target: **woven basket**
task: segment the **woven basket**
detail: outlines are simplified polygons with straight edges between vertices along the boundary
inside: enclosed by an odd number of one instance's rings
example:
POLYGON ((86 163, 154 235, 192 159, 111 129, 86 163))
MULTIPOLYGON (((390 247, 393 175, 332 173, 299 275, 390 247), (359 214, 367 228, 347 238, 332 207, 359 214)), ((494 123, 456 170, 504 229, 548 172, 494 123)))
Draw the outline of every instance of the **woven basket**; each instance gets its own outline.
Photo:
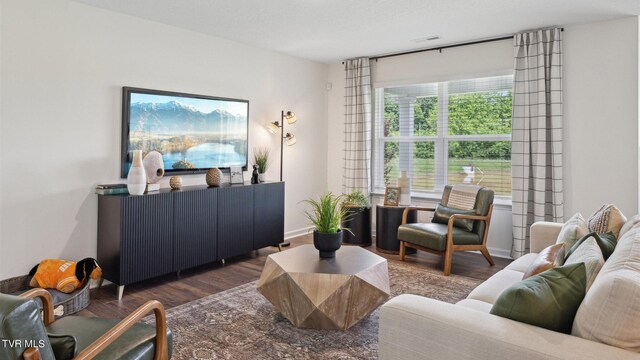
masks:
MULTIPOLYGON (((55 317, 57 319, 78 312, 84 309, 89 305, 90 299, 90 281, 87 281, 83 287, 71 294, 72 296, 62 301, 55 303, 54 301, 55 317), (62 309, 57 308, 62 305, 62 309)), ((31 278, 28 275, 24 275, 0 281, 0 293, 18 295, 32 289, 29 283, 31 278)), ((48 290, 50 293, 56 290, 48 290)))

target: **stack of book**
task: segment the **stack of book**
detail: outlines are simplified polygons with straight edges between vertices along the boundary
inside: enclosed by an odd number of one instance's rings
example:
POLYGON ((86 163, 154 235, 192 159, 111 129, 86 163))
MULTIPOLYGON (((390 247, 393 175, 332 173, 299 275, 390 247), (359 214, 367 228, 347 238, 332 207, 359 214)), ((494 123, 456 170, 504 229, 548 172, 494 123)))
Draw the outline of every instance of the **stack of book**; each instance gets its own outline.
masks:
POLYGON ((96 186, 96 194, 105 195, 115 195, 128 194, 127 184, 100 184, 96 186))

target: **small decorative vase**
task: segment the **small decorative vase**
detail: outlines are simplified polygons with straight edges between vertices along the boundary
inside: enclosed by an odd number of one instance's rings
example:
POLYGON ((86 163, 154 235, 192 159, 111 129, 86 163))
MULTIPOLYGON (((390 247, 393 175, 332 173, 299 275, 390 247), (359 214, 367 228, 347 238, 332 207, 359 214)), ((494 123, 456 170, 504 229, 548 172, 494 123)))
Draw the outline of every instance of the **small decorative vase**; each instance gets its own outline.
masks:
POLYGON ((174 176, 170 178, 169 186, 170 184, 171 189, 175 190, 179 190, 182 186, 182 178, 178 176, 174 176))
POLYGON ((212 168, 207 171, 206 176, 206 183, 210 186, 216 187, 220 186, 222 179, 222 175, 223 175, 221 170, 217 168, 212 168))
POLYGON ((253 165, 253 170, 251 180, 251 184, 258 184, 259 182, 259 178, 258 169, 257 165, 253 165))
POLYGON ((148 184, 154 184, 158 182, 164 175, 164 162, 162 156, 162 154, 156 151, 151 151, 145 156, 143 160, 143 164, 148 180, 148 184))
POLYGON ((334 258, 337 250, 341 247, 342 237, 342 231, 338 229, 338 232, 334 233, 320 233, 314 230, 313 235, 314 242, 314 246, 319 252, 319 256, 322 258, 334 258))
POLYGON ((400 192, 399 205, 404 205, 406 206, 411 204, 410 185, 410 179, 407 175, 407 171, 402 171, 400 176, 397 181, 397 184, 400 188, 400 192))
POLYGON ((129 194, 134 195, 143 195, 146 189, 147 179, 145 171, 143 166, 142 159, 142 150, 134 150, 133 155, 133 160, 127 178, 127 186, 129 194))
POLYGON ((266 174, 264 173, 259 173, 258 176, 259 183, 264 183, 266 180, 266 174))

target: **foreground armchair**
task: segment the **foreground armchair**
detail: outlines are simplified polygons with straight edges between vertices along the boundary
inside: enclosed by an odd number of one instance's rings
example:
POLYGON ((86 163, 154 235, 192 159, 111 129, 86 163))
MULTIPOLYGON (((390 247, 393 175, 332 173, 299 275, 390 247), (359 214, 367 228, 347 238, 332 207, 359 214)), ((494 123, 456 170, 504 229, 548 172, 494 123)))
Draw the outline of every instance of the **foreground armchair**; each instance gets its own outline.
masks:
POLYGON ((168 360, 171 354, 172 335, 166 324, 166 315, 162 304, 157 301, 149 301, 122 320, 107 319, 75 316, 68 316, 54 321, 52 301, 50 294, 45 289, 34 289, 20 296, 0 294, 0 359, 51 360, 73 359, 78 360, 95 359, 141 359, 168 360), (143 324, 135 324, 152 311, 155 313, 155 327, 143 324), (37 297, 41 298, 43 305, 43 315, 37 305, 32 299, 37 297))

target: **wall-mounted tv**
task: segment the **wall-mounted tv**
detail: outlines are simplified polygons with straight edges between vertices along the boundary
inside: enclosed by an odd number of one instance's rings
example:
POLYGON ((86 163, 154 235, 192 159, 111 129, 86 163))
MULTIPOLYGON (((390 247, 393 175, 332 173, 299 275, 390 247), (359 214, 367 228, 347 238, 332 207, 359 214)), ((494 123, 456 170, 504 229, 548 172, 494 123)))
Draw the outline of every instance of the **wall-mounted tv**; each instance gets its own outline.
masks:
POLYGON ((142 150, 143 154, 155 150, 162 154, 166 174, 178 174, 201 173, 213 167, 224 169, 232 167, 241 167, 246 171, 248 159, 248 123, 249 101, 245 100, 127 87, 123 87, 122 161, 121 177, 126 178, 131 164, 134 150, 142 150))

